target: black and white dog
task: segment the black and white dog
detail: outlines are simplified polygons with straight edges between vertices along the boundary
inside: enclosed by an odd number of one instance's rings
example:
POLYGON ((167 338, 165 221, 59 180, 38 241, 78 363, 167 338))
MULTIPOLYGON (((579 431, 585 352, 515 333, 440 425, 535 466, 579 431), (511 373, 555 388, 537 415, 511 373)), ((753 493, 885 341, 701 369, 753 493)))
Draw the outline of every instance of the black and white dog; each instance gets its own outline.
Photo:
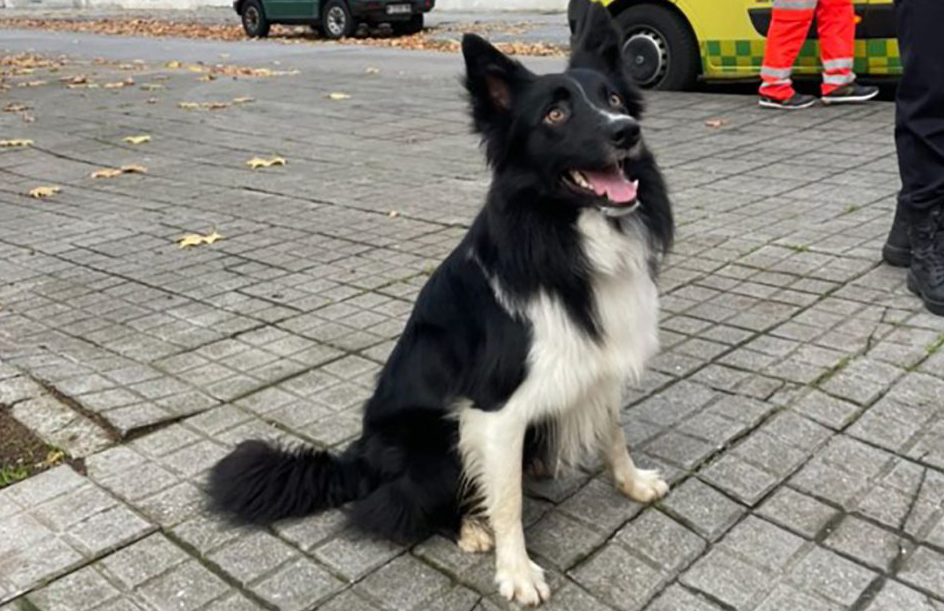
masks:
POLYGON ((563 73, 537 76, 477 36, 465 35, 462 46, 467 70, 466 82, 475 129, 481 134, 494 178, 485 204, 465 238, 429 279, 365 409, 362 436, 340 455, 312 449, 285 450, 260 441, 243 442, 211 471, 210 492, 215 507, 247 522, 262 523, 349 503, 353 524, 368 532, 402 540, 415 540, 437 532, 455 538, 464 550, 496 550, 496 581, 502 596, 527 604, 538 604, 550 595, 541 569, 528 558, 522 523, 522 466, 539 466, 550 473, 599 452, 621 493, 645 503, 664 496, 669 488, 656 472, 635 468, 618 418, 625 386, 640 377, 647 359, 657 351, 658 301, 654 275, 673 238, 673 220, 663 178, 640 136, 641 99, 622 68, 619 34, 604 7, 584 1, 580 1, 569 68, 563 73))

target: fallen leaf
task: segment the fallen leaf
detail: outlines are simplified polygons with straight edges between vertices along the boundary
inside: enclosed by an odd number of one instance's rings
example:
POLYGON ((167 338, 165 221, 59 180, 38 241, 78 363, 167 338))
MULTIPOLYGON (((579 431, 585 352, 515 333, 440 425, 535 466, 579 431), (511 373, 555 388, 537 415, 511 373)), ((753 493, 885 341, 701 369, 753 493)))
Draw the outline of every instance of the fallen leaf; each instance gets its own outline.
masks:
POLYGON ((140 90, 149 91, 163 89, 166 87, 162 84, 158 83, 146 83, 140 86, 140 90))
POLYGON ((65 82, 72 85, 76 85, 83 84, 87 83, 88 77, 84 74, 80 74, 69 77, 65 77, 59 78, 60 82, 65 82))
POLYGON ((189 110, 216 110, 226 108, 230 106, 230 102, 181 102, 177 105, 182 109, 189 110))
POLYGON ((122 174, 121 169, 113 168, 108 168, 104 169, 97 170, 91 173, 90 177, 94 179, 103 178, 111 178, 122 174))
POLYGON ((176 60, 166 62, 165 67, 174 69, 182 67, 181 66, 181 62, 176 60))
POLYGON ((46 465, 50 466, 50 467, 58 465, 64 459, 65 453, 61 450, 57 449, 53 449, 48 452, 45 461, 46 465))
POLYGON ((4 106, 3 110, 6 112, 20 112, 28 110, 31 108, 28 104, 11 102, 4 106))
POLYGON ((41 86, 47 84, 48 81, 42 80, 37 80, 35 81, 22 82, 18 84, 18 87, 36 87, 41 86))
POLYGON ((150 98, 145 102, 148 104, 155 104, 158 102, 158 98, 150 98))
POLYGON ((23 121, 27 123, 32 123, 35 121, 35 117, 33 116, 28 113, 23 113, 22 118, 23 121))
POLYGON ((235 104, 243 104, 253 102, 255 101, 253 97, 247 96, 242 96, 244 97, 240 97, 234 98, 232 102, 235 104))
POLYGON ((269 159, 265 159, 258 157, 253 158, 246 162, 247 165, 254 169, 261 167, 284 166, 287 162, 284 158, 276 156, 269 159))
POLYGON ((379 74, 380 72, 379 68, 373 67, 367 67, 365 71, 366 74, 379 74))
POLYGON ((212 244, 223 237, 215 230, 212 233, 205 235, 194 233, 185 235, 177 240, 180 248, 196 246, 203 244, 212 244))
POLYGON ((198 81, 205 82, 209 82, 217 79, 216 78, 215 76, 211 74, 206 74, 198 78, 198 81))
POLYGON ((29 196, 35 198, 42 198, 49 197, 60 192, 61 188, 57 186, 41 186, 31 189, 28 193, 29 196))
POLYGON ((350 95, 342 92, 331 92, 327 97, 332 100, 338 101, 350 99, 351 97, 350 95))
POLYGON ((151 141, 151 136, 146 134, 145 135, 129 136, 122 138, 123 141, 131 144, 136 145, 151 141))
POLYGON ((400 212, 396 210, 392 210, 388 212, 388 217, 392 218, 396 218, 400 216, 400 212))
POLYGON ((191 65, 187 68, 192 72, 194 72, 199 73, 204 71, 204 67, 197 65, 191 65))
POLYGON ((147 168, 143 166, 135 164, 121 166, 120 168, 107 168, 95 171, 90 174, 91 178, 112 178, 125 173, 147 173, 147 168))
POLYGON ((719 128, 727 124, 727 120, 721 119, 715 119, 711 120, 705 120, 705 126, 712 128, 719 128))
POLYGON ((117 82, 113 82, 106 83, 102 86, 107 89, 117 89, 135 85, 133 78, 129 77, 123 81, 117 82))
POLYGON ((34 144, 32 140, 28 139, 12 139, 10 140, 0 140, 0 147, 28 147, 34 144))

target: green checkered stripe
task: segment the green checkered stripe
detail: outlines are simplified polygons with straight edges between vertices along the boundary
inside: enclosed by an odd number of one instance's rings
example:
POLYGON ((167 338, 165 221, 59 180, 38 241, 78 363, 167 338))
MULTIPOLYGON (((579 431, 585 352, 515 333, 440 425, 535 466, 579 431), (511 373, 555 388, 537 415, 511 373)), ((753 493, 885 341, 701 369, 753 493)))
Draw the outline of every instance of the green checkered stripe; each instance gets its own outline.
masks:
MULTIPOLYGON (((711 76, 749 76, 758 73, 762 64, 766 40, 707 40, 700 43, 704 74, 711 76)), ((854 70, 860 74, 901 74, 901 69, 897 40, 893 39, 856 40, 854 70)), ((794 66, 794 72, 800 74, 815 74, 820 72, 819 45, 816 40, 807 40, 803 45, 794 66)))

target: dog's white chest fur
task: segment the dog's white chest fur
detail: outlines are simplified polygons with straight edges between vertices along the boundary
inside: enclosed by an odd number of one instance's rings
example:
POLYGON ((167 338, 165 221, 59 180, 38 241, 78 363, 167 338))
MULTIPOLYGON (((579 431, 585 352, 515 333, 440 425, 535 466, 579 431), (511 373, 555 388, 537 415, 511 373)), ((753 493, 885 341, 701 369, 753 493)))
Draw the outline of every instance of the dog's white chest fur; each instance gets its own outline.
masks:
POLYGON ((636 226, 630 225, 625 232, 618 231, 596 209, 583 212, 578 222, 585 253, 593 270, 592 283, 596 318, 601 333, 599 341, 592 338, 576 324, 558 299, 542 294, 525 306, 524 313, 532 324, 532 340, 527 378, 518 392, 525 398, 530 422, 564 410, 577 409, 600 384, 619 384, 621 389, 628 381, 640 378, 646 360, 657 351, 658 305, 657 290, 648 270, 645 238, 636 226))
MULTIPOLYGON (((619 231, 597 210, 586 210, 579 218, 578 225, 585 254, 593 271, 591 283, 594 294, 595 315, 600 331, 600 339, 593 339, 573 320, 560 300, 547 294, 540 294, 526 303, 511 304, 504 297, 500 285, 493 281, 497 298, 513 315, 530 321, 532 332, 526 377, 501 410, 500 418, 526 425, 540 421, 549 422, 556 439, 557 465, 579 463, 585 456, 616 423, 621 395, 628 383, 640 379, 646 361, 658 350, 658 293, 648 267, 647 243, 640 227, 633 222, 628 222, 624 231, 619 231)), ((464 436, 474 437, 479 428, 476 423, 486 415, 472 407, 460 412, 464 436)))

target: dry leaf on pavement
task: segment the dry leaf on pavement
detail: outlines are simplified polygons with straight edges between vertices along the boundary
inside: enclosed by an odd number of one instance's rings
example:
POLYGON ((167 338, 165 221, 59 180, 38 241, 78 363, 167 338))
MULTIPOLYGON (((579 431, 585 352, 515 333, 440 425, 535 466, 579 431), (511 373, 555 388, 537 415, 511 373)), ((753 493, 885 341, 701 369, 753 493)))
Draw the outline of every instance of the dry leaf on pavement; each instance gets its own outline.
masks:
POLYGON ((147 168, 143 166, 135 164, 121 166, 120 168, 107 168, 95 171, 90 174, 91 178, 111 178, 126 173, 147 173, 147 168))
POLYGON ((0 140, 0 147, 28 147, 34 144, 32 140, 28 139, 11 139, 9 140, 0 140))
POLYGON ((265 159, 258 157, 253 158, 245 163, 254 169, 261 167, 284 166, 288 162, 284 158, 276 156, 268 159, 265 159))
POLYGON ((140 90, 149 91, 163 89, 166 87, 162 84, 158 83, 145 83, 140 86, 140 90))
POLYGON ((179 102, 178 107, 185 110, 217 110, 226 108, 230 106, 230 102, 179 102))
POLYGON ((37 80, 35 81, 31 81, 18 83, 17 87, 36 87, 41 86, 47 84, 48 81, 42 80, 37 80))
POLYGON ((253 102, 255 101, 253 97, 247 96, 238 97, 233 99, 232 102, 235 104, 243 104, 253 102))
POLYGON ((365 71, 366 74, 379 74, 380 72, 379 68, 373 67, 367 67, 365 71))
POLYGON ((28 104, 11 102, 4 106, 3 110, 6 112, 20 112, 28 110, 31 108, 28 104))
POLYGON ((342 92, 331 92, 327 97, 332 100, 338 101, 350 99, 351 97, 350 95, 342 92))
POLYGON ((61 188, 57 186, 41 186, 31 189, 28 193, 29 196, 35 198, 42 198, 49 197, 60 192, 61 188))
POLYGON ((135 145, 140 144, 151 141, 151 135, 146 135, 128 136, 123 138, 122 141, 135 145))
POLYGON ((711 120, 705 120, 705 126, 712 128, 719 128, 727 124, 727 120, 721 119, 715 119, 711 120))
POLYGON ((205 235, 194 233, 185 235, 177 240, 180 248, 196 246, 203 244, 212 244, 223 237, 215 229, 212 233, 205 235))
POLYGON ((166 62, 165 66, 168 68, 176 69, 181 67, 181 62, 176 60, 166 62))

